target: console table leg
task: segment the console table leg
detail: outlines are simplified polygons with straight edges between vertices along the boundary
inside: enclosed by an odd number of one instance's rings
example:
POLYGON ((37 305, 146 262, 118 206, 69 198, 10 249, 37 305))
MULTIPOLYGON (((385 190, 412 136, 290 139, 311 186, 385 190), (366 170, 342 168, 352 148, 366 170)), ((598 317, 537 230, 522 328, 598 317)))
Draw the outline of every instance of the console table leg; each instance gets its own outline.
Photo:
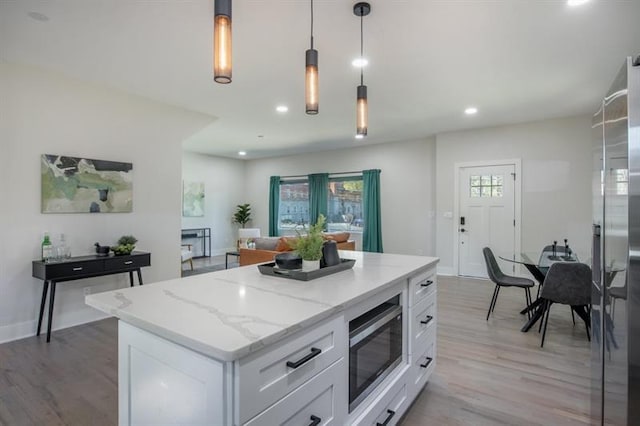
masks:
POLYGON ((53 315, 54 305, 56 286, 56 282, 52 280, 51 285, 49 303, 48 321, 47 338, 47 342, 50 342, 53 315))
POLYGON ((134 282, 133 271, 129 271, 129 277, 130 283, 130 287, 133 287, 134 286, 134 282))
POLYGON ((139 269, 137 269, 137 273, 139 285, 143 285, 142 277, 141 272, 141 270, 139 269))
POLYGON ((43 289, 40 308, 38 324, 37 329, 37 334, 35 335, 39 336, 41 331, 41 327, 46 303, 46 299, 49 285, 49 281, 45 280, 43 283, 43 289))

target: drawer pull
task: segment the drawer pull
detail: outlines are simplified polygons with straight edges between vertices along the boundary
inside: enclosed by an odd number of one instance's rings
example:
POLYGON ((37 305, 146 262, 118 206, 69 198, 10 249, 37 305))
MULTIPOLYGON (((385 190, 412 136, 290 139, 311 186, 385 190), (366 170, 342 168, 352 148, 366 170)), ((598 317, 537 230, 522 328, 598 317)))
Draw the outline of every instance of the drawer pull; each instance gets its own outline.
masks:
POLYGON ((322 352, 322 350, 318 348, 313 348, 312 346, 310 353, 304 357, 299 360, 294 362, 290 361, 287 361, 286 366, 295 369, 299 367, 317 356, 322 352))
POLYGON ((432 362, 433 358, 429 357, 426 357, 426 362, 424 364, 420 364, 420 367, 423 368, 427 368, 430 364, 432 362))
POLYGON ((427 281, 420 284, 421 287, 427 287, 434 283, 433 282, 432 280, 427 280, 427 281))
POLYGON ((322 419, 321 418, 311 414, 310 419, 312 422, 308 425, 310 426, 314 426, 319 425, 322 419))
POLYGON ((133 261, 129 260, 130 261, 125 261, 124 263, 125 265, 129 265, 133 263, 133 261))
POLYGON ((82 271, 83 269, 83 267, 75 267, 71 269, 74 271, 82 271))
POLYGON ((433 316, 427 315, 425 320, 421 320, 420 323, 425 325, 432 321, 433 320, 433 316))
POLYGON ((390 421, 392 419, 396 412, 392 410, 388 409, 387 412, 389 414, 388 416, 383 423, 376 423, 377 426, 386 426, 390 421))

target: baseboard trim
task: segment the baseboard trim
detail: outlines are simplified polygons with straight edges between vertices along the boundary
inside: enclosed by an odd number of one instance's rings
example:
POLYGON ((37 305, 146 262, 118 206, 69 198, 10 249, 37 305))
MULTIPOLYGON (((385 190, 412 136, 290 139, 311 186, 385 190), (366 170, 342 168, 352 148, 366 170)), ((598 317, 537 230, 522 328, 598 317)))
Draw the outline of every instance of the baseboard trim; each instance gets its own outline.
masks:
POLYGON ((438 265, 437 268, 437 273, 438 275, 449 276, 453 276, 455 275, 453 269, 453 267, 448 266, 444 266, 438 265))
MULTIPOLYGON (((54 320, 54 325, 51 331, 59 330, 96 321, 111 317, 109 315, 93 309, 89 309, 70 313, 55 315, 54 320)), ((0 326, 0 344, 31 337, 36 335, 37 319, 3 326, 0 326)), ((41 336, 46 335, 46 326, 47 318, 44 318, 41 332, 41 336)))

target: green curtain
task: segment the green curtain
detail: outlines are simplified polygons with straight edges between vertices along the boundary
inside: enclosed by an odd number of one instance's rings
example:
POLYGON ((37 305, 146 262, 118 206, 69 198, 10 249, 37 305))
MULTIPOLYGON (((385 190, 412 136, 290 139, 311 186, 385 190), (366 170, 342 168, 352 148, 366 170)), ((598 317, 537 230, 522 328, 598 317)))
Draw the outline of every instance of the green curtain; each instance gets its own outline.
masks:
POLYGON ((270 177, 269 200, 269 236, 278 236, 278 225, 279 203, 280 176, 272 176, 270 177))
POLYGON ((377 169, 363 171, 363 207, 364 219, 363 242, 363 251, 368 252, 374 252, 383 253, 381 224, 380 181, 380 176, 381 170, 377 169))
POLYGON ((317 221, 320 214, 323 214, 326 218, 328 211, 328 195, 329 173, 319 173, 317 174, 312 174, 308 175, 309 195, 309 212, 310 224, 315 224, 317 221))

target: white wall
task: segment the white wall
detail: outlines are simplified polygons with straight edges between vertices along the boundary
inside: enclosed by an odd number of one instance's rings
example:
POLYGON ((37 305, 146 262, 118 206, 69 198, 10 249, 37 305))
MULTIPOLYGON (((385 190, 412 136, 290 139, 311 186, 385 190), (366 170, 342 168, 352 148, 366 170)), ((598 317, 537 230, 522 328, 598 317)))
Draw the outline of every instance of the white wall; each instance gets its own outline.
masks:
POLYGON ((434 213, 435 207, 434 193, 435 149, 435 140, 431 138, 426 140, 398 143, 391 143, 355 148, 249 161, 246 168, 246 189, 247 201, 252 203, 254 214, 254 226, 260 227, 263 234, 268 234, 269 177, 273 175, 283 176, 290 175, 306 175, 310 173, 356 171, 376 168, 381 169, 381 190, 383 247, 385 252, 420 255, 435 255, 434 213))
POLYGON ((591 118, 587 116, 549 120, 524 124, 448 133, 437 135, 436 152, 437 176, 436 198, 437 210, 436 226, 437 230, 437 255, 441 260, 439 270, 444 273, 458 273, 453 268, 453 219, 444 217, 445 212, 454 212, 454 163, 463 162, 521 158, 522 162, 522 251, 537 252, 545 245, 568 238, 569 243, 580 256, 587 258, 590 254, 591 216, 591 118))
MULTIPOLYGON (((182 229, 206 227, 211 228, 211 245, 212 255, 220 255, 234 248, 236 243, 238 225, 232 223, 232 217, 236 210, 236 205, 248 202, 243 192, 244 188, 245 161, 219 157, 189 152, 184 152, 182 159, 182 177, 184 181, 199 182, 204 182, 205 188, 205 211, 203 217, 182 217, 182 229)), ((196 256, 200 253, 199 240, 190 240, 195 246, 196 256)))
MULTIPOLYGON (((138 249, 152 252, 152 267, 143 269, 143 277, 146 283, 178 277, 180 269, 181 165, 181 142, 211 122, 211 117, 163 105, 102 87, 84 83, 30 67, 0 64, 0 181, 0 342, 35 334, 42 282, 31 277, 31 260, 40 258, 40 246, 43 230, 56 235, 65 233, 74 255, 90 253, 94 242, 112 245, 122 234, 133 234, 139 239, 138 249), (133 163, 134 212, 117 214, 40 214, 40 157, 42 153, 58 154, 127 162, 133 163)), ((60 283, 57 288, 54 327, 60 328, 102 317, 98 312, 84 304, 83 287, 91 286, 92 291, 96 292, 129 285, 126 275, 120 275, 60 283)))

